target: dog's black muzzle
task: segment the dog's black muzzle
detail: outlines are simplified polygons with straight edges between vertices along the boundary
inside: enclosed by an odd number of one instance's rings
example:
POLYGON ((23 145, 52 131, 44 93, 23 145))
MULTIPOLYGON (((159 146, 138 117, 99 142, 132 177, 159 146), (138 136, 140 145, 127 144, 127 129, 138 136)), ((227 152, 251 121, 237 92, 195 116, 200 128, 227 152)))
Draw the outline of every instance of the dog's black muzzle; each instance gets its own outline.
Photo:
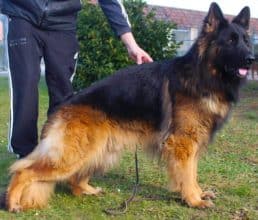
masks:
POLYGON ((255 59, 255 57, 251 54, 250 54, 246 56, 245 59, 245 64, 246 66, 250 66, 253 62, 255 59))

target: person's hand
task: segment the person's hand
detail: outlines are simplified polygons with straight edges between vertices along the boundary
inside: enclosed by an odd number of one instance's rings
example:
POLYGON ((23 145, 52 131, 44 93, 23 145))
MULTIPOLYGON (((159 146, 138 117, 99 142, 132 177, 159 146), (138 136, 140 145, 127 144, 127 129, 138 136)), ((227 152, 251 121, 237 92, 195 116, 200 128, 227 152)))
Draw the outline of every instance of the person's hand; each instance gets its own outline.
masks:
POLYGON ((4 37, 4 35, 3 24, 1 20, 0 23, 0 41, 3 41, 4 37))
POLYGON ((129 56, 138 64, 153 62, 153 61, 149 54, 139 47, 134 38, 131 32, 124 33, 126 34, 121 35, 121 39, 122 41, 125 45, 127 49, 129 56))

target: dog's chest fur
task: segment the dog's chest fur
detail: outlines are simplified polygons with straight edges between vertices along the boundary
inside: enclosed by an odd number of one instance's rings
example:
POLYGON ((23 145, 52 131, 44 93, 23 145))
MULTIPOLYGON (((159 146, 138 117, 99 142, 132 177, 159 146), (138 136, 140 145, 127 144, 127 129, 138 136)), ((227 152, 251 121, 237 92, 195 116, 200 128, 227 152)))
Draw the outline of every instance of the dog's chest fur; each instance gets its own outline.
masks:
POLYGON ((209 95, 209 96, 201 98, 200 103, 201 101, 201 107, 202 105, 207 112, 208 113, 213 114, 223 119, 224 118, 226 118, 230 110, 230 105, 228 102, 221 100, 221 98, 216 95, 209 95))
POLYGON ((203 97, 195 98, 188 95, 176 94, 176 103, 173 109, 172 125, 173 127, 172 135, 175 137, 183 137, 188 138, 199 144, 199 146, 206 146, 212 139, 215 133, 224 123, 227 118, 229 112, 231 108, 230 104, 221 97, 216 95, 211 95, 203 97))

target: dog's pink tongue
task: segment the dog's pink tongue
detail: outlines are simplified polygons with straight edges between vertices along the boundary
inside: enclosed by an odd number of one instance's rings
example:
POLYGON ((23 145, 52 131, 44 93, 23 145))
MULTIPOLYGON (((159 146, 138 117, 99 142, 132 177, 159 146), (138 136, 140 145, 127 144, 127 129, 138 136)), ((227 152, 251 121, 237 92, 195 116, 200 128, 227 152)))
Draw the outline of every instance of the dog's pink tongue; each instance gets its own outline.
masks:
POLYGON ((248 71, 247 69, 240 68, 239 70, 239 74, 242 76, 246 76, 248 71))

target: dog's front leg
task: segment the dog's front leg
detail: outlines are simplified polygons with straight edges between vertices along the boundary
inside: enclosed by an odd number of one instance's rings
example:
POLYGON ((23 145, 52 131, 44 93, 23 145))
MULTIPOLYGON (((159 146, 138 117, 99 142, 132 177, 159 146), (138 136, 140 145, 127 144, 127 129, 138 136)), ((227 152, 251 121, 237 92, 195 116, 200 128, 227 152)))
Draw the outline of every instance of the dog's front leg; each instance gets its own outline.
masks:
POLYGON ((187 136, 173 136, 168 139, 164 152, 164 153, 168 161, 168 171, 170 182, 170 187, 172 191, 180 192, 184 201, 191 207, 203 208, 212 207, 213 203, 209 200, 205 200, 201 199, 206 196, 205 198, 214 196, 208 193, 204 193, 199 186, 197 180, 197 174, 198 152, 199 148, 198 144, 187 136))

